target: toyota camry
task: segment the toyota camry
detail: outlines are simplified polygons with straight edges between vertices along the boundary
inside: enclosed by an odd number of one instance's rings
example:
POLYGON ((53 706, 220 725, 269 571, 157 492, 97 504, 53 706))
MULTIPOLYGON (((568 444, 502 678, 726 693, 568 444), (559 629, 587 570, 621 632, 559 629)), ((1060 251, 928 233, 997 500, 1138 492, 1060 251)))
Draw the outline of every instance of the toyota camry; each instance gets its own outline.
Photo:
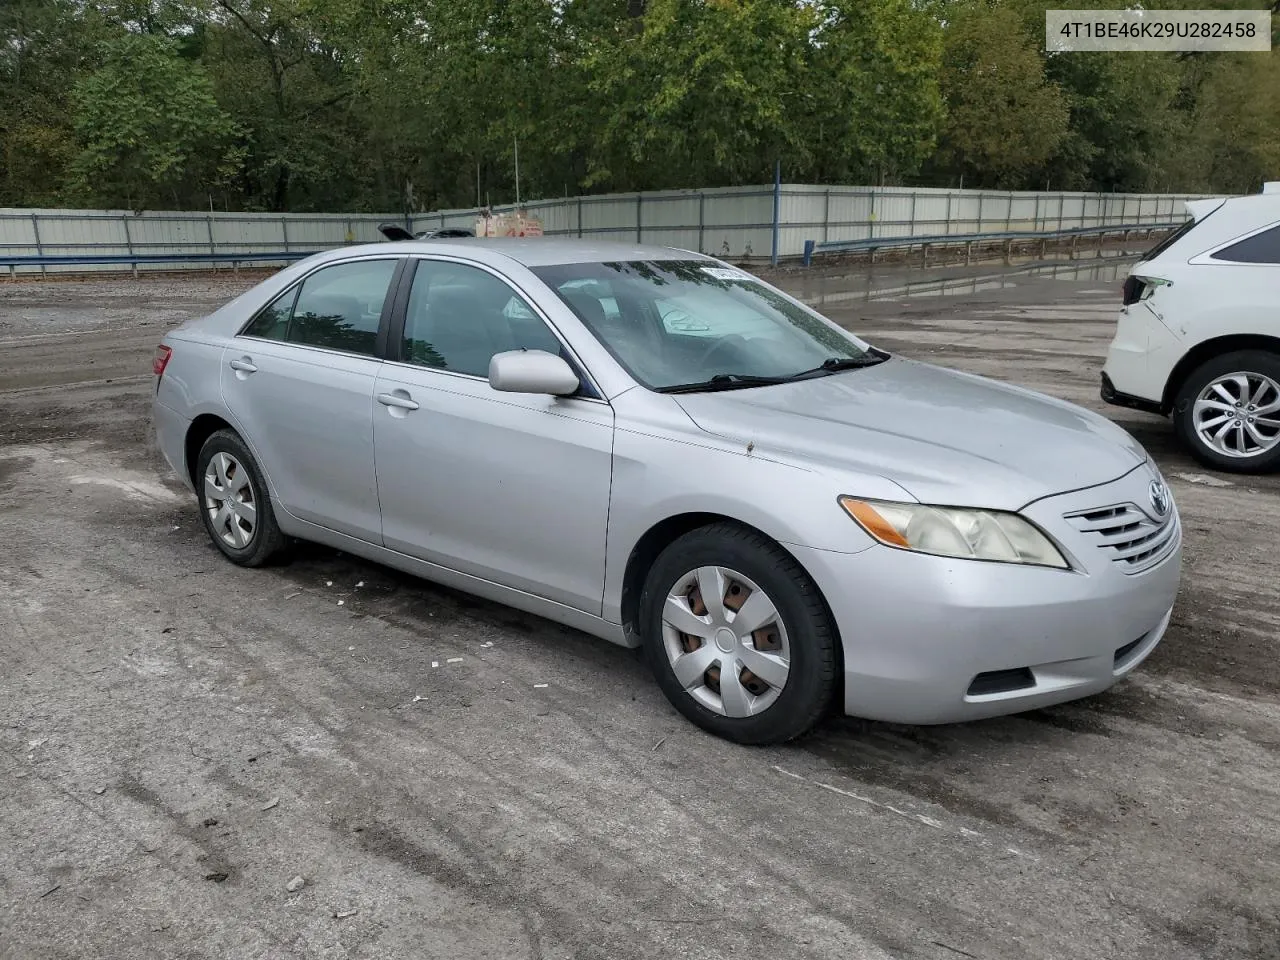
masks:
POLYGON ((154 417, 160 449, 187 485, 214 545, 234 564, 261 566, 297 539, 317 542, 574 627, 624 646, 643 646, 658 684, 678 711, 709 731, 743 743, 777 743, 803 734, 833 705, 860 717, 919 724, 954 722, 1036 708, 1103 691, 1135 668, 1162 639, 1179 584, 1181 534, 1177 510, 1155 464, 1127 433, 1100 415, 1026 390, 895 356, 858 337, 750 273, 703 255, 669 248, 543 238, 531 240, 409 240, 328 251, 288 267, 213 313, 170 331, 156 351, 154 417))

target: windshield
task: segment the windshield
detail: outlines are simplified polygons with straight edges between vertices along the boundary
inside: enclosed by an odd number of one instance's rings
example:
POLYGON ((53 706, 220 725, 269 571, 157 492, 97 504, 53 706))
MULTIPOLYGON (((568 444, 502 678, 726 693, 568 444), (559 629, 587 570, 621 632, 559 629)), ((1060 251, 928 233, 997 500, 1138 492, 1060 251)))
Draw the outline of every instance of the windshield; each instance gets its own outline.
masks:
POLYGON ((755 385, 879 362, 885 356, 794 301, 764 286, 749 273, 706 261, 663 260, 559 265, 532 268, 554 290, 639 383, 656 390, 707 385, 711 388, 755 385))

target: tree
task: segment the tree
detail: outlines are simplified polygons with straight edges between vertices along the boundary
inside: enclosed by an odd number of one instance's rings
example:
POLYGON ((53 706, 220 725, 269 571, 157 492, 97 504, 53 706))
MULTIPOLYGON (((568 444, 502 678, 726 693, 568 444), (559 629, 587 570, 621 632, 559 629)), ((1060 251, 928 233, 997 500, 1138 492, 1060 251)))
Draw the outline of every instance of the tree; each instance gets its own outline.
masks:
POLYGON ((69 169, 71 191, 82 198, 140 209, 169 201, 180 207, 203 189, 232 175, 241 159, 233 143, 236 130, 229 116, 217 106, 209 78, 198 65, 178 58, 170 41, 156 35, 121 33, 101 44, 99 67, 81 77, 74 86, 74 125, 80 148, 69 169))
POLYGON ((1181 182, 1191 184, 1191 188, 1236 193, 1258 192, 1263 182, 1280 178, 1280 53, 1228 55, 1212 63, 1197 91, 1195 108, 1179 156, 1181 182))
POLYGON ((1046 79, 1042 59, 1018 12, 1008 7, 967 4, 955 10, 945 32, 941 84, 948 112, 938 158, 940 168, 960 174, 973 186, 1023 186, 1027 171, 1046 164, 1068 135, 1069 109, 1061 88, 1046 79))
POLYGON ((70 119, 68 77, 74 75, 87 46, 89 29, 70 0, 8 0, 0 6, 0 205, 56 205, 63 172, 76 151, 70 119))
MULTIPOLYGON (((818 182, 955 184, 1125 190, 1249 190, 1277 176, 1278 54, 1046 54, 1041 47, 1046 7, 1095 8, 1099 0, 0 0, 0 204, 52 205, 70 198, 82 203, 203 206, 214 199, 227 209, 417 211, 473 204, 478 194, 501 204, 515 200, 514 149, 519 143, 521 195, 532 198, 571 192, 698 187, 767 182, 780 159, 787 179, 818 182)), ((1277 0, 1207 0, 1213 7, 1271 6, 1277 0)), ((1165 7, 1201 7, 1206 0, 1164 0, 1165 7)))
POLYGON ((315 0, 205 0, 202 18, 205 33, 202 60, 212 76, 219 105, 234 117, 244 133, 246 160, 244 174, 236 186, 250 207, 277 210, 331 208, 336 198, 352 195, 351 184, 360 182, 370 160, 362 153, 364 120, 350 111, 350 69, 346 53, 315 27, 315 0))
POLYGON ((819 182, 835 181, 873 183, 914 174, 934 148, 944 112, 938 80, 943 34, 937 22, 924 10, 907 0, 881 0, 875 3, 821 0, 815 6, 819 24, 813 35, 804 95, 798 105, 804 114, 804 140, 813 154, 810 177, 819 182))
POLYGON ((797 107, 804 85, 808 35, 815 25, 811 7, 771 0, 648 0, 641 18, 620 19, 583 58, 587 91, 594 106, 594 136, 586 183, 622 189, 679 187, 747 182, 769 176, 774 160, 786 150, 804 152, 797 107))

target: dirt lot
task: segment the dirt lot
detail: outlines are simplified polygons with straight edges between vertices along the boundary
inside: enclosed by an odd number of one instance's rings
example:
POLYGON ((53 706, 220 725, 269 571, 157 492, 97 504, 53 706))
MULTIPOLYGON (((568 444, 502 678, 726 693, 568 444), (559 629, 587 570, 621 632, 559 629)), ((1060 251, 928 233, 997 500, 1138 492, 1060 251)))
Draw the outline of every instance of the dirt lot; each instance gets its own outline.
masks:
MULTIPOLYGON (((960 726, 915 729, 840 719, 786 749, 744 749, 707 737, 673 714, 632 652, 322 549, 305 549, 290 566, 247 572, 222 561, 202 532, 191 501, 148 448, 149 357, 165 326, 231 298, 246 282, 210 278, 0 283, 0 957, 198 957, 527 958, 1210 958, 1280 958, 1280 595, 1274 559, 1280 536, 1280 478, 1241 480, 1209 475, 1178 451, 1163 420, 1110 409, 1162 462, 1186 519, 1185 585, 1168 638, 1133 678, 1101 697, 1033 714, 960 726)), ((1118 301, 1115 263, 1020 272, 1000 267, 852 276, 786 273, 782 282, 888 350, 1027 385, 1099 409, 1096 379, 1118 301)))

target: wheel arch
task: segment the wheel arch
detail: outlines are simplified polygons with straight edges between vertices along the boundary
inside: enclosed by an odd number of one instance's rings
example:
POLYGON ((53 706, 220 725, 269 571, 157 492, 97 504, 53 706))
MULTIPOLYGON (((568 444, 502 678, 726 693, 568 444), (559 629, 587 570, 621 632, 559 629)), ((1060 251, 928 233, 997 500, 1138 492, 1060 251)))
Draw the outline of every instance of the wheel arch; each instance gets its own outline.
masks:
POLYGON ((623 577, 620 606, 624 632, 633 637, 639 637, 640 599, 645 579, 656 560, 663 550, 680 537, 694 530, 718 524, 728 524, 748 531, 764 539, 787 555, 814 584, 822 601, 836 638, 838 676, 842 684, 843 672, 843 647, 839 625, 835 620, 830 604, 812 574, 795 554, 775 538, 757 527, 730 516, 713 512, 691 511, 669 516, 649 527, 634 544, 628 556, 623 577))
POLYGON ((1258 334, 1231 334, 1202 341, 1187 351, 1174 367, 1166 382, 1161 403, 1161 411, 1167 415, 1173 412, 1178 395, 1190 375, 1203 364, 1217 356, 1243 350, 1260 350, 1280 356, 1280 337, 1258 334))
POLYGON ((184 441, 184 466, 194 489, 199 490, 199 479, 196 475, 197 458, 201 449, 210 436, 222 429, 227 429, 236 432, 234 427, 227 421, 216 414, 205 413, 197 416, 189 426, 184 441))

